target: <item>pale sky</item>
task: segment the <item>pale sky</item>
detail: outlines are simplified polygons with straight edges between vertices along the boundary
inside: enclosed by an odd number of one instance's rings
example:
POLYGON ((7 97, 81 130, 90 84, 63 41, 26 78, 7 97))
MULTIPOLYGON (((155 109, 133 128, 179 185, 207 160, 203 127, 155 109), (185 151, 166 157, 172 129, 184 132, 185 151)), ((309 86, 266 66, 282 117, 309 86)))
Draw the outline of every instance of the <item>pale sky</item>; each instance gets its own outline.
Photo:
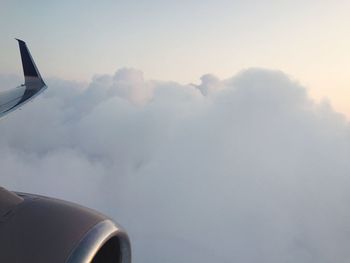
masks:
POLYGON ((0 0, 0 56, 1 60, 0 73, 21 74, 17 44, 12 38, 16 37, 21 38, 27 42, 43 76, 85 81, 89 81, 95 74, 113 73, 120 67, 133 67, 143 71, 147 79, 170 80, 184 83, 197 82, 204 73, 212 73, 221 78, 231 77, 241 70, 250 67, 259 67, 282 70, 308 88, 311 95, 317 100, 323 97, 329 98, 335 109, 350 116, 350 1, 310 0, 277 1, 221 0, 186 0, 168 1, 164 0, 92 1, 28 1, 0 0))

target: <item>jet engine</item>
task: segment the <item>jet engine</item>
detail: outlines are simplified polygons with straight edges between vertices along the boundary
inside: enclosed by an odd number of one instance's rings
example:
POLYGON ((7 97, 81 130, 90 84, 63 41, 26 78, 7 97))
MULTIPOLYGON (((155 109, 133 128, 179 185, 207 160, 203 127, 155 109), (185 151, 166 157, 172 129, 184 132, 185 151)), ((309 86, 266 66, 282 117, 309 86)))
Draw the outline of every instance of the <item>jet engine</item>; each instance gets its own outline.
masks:
POLYGON ((0 262, 15 263, 26 263, 30 262, 41 263, 86 263, 90 262, 95 263, 131 263, 131 251, 129 239, 125 231, 118 225, 109 218, 95 211, 76 204, 52 198, 32 194, 12 192, 0 187, 0 262))

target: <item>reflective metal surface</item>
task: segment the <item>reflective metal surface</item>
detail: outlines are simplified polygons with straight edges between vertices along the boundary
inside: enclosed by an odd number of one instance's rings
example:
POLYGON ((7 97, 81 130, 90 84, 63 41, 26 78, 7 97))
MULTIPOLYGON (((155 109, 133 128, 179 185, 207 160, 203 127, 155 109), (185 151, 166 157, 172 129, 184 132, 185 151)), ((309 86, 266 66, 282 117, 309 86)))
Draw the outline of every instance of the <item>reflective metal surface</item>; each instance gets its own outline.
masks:
POLYGON ((119 250, 119 257, 115 259, 116 263, 131 263, 131 252, 130 243, 128 238, 125 232, 118 226, 110 220, 108 219, 99 223, 90 230, 83 238, 72 252, 67 261, 67 263, 88 263, 93 261, 94 257, 105 243, 109 241, 111 238, 116 237, 118 238, 119 250))

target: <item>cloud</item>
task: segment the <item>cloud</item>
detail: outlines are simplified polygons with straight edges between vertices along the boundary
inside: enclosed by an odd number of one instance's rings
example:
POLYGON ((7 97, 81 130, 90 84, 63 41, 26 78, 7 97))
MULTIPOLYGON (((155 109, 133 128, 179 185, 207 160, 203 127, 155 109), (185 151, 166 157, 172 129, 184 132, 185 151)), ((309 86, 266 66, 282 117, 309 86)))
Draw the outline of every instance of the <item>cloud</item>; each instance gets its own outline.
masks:
MULTIPOLYGON (((344 116, 334 111, 328 101, 316 103, 309 97, 305 88, 282 72, 260 69, 248 69, 229 79, 222 80, 212 75, 203 75, 200 85, 184 85, 174 82, 147 81, 141 72, 133 69, 121 69, 113 75, 95 76, 90 83, 84 84, 57 79, 47 79, 49 88, 44 94, 0 122, 0 160, 2 185, 11 189, 49 195, 81 203, 109 214, 127 229, 131 237, 135 262, 283 262, 348 262, 350 257, 349 249, 350 235, 349 189, 350 181, 350 133, 349 124, 344 116)), ((8 80, 1 75, 0 84, 8 80)))

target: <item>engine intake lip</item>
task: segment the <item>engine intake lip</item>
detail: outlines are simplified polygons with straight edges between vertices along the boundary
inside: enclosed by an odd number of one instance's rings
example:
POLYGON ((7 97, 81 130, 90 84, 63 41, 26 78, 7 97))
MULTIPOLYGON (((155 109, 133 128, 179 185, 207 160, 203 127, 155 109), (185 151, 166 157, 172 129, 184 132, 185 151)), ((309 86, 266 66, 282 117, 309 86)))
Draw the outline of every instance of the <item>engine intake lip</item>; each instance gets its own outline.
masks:
POLYGON ((107 242, 113 238, 117 238, 119 247, 119 261, 114 261, 117 263, 131 263, 131 249, 130 242, 126 233, 122 228, 110 220, 108 219, 97 223, 93 228, 88 231, 73 250, 67 259, 66 263, 88 263, 93 262, 94 257, 99 251, 107 242))

